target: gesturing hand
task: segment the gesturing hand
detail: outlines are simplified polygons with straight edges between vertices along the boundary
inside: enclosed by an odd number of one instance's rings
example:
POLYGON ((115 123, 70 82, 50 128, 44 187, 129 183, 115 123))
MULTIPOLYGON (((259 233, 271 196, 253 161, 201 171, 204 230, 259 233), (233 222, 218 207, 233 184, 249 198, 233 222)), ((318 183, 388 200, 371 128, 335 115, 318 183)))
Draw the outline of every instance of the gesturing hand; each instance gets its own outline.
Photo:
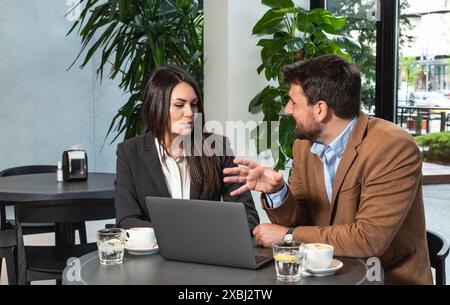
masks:
POLYGON ((248 190, 253 190, 266 193, 272 193, 280 190, 284 185, 283 174, 268 167, 265 167, 258 163, 250 160, 236 158, 233 162, 238 165, 238 167, 226 168, 223 171, 224 175, 231 175, 224 178, 224 183, 244 183, 244 185, 229 194, 232 196, 236 196, 248 190))

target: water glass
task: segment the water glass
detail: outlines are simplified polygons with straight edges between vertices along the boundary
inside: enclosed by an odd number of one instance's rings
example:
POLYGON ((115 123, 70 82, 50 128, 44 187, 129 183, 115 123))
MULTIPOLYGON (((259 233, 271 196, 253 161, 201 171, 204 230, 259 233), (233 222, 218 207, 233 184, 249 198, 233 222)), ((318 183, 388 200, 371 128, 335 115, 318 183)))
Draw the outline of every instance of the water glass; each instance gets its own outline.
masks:
POLYGON ((97 242, 99 258, 102 265, 115 265, 123 263, 124 250, 125 242, 125 230, 117 228, 113 228, 109 229, 103 229, 97 231, 97 242))
POLYGON ((287 242, 280 241, 273 243, 273 252, 275 263, 277 278, 279 281, 288 282, 298 282, 301 278, 301 274, 306 258, 306 251, 305 247, 303 243, 297 241, 287 242))

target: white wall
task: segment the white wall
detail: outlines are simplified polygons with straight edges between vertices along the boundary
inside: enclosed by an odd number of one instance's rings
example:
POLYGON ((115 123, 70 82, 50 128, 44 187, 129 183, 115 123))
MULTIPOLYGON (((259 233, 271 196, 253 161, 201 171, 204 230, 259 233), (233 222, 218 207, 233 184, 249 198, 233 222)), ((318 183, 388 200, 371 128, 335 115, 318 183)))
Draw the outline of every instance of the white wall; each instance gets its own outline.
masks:
POLYGON ((112 118, 117 110, 126 101, 116 82, 104 78, 102 86, 96 78, 93 62, 82 71, 75 65, 71 70, 66 71, 78 52, 81 40, 75 35, 65 36, 71 24, 64 16, 68 8, 66 1, 56 0, 2 0, 2 13, 0 17, 0 70, 2 74, 0 81, 0 169, 21 165, 36 164, 55 164, 61 158, 62 152, 72 144, 81 144, 88 153, 90 171, 115 172, 115 154, 116 144, 108 145, 100 152, 103 141, 112 118))

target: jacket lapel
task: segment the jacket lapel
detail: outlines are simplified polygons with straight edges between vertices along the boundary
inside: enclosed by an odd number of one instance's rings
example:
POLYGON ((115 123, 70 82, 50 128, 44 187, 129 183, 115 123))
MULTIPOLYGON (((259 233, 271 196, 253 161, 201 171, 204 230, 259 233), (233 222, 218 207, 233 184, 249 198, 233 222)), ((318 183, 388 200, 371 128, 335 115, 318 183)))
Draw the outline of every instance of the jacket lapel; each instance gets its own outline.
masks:
POLYGON ((320 187, 316 188, 318 189, 320 193, 321 203, 325 206, 330 206, 330 204, 325 184, 324 173, 324 166, 322 162, 317 156, 318 155, 314 155, 313 163, 314 169, 313 173, 316 173, 315 177, 316 181, 316 185, 320 187))
POLYGON ((158 155, 155 144, 155 138, 149 131, 144 137, 144 151, 143 156, 144 164, 152 180, 157 187, 159 191, 163 197, 171 197, 166 184, 158 155))
POLYGON ((330 222, 331 225, 334 218, 336 208, 336 204, 337 196, 342 186, 344 180, 354 161, 358 154, 356 148, 360 145, 362 141, 367 128, 368 122, 368 116, 361 112, 353 130, 350 137, 337 170, 333 186, 331 205, 330 222))

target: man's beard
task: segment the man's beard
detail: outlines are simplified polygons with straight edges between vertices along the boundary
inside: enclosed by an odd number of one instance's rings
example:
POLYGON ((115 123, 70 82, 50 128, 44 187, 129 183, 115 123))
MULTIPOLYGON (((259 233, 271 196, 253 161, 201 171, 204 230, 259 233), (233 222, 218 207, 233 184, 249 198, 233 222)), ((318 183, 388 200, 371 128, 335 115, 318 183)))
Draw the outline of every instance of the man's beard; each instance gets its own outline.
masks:
POLYGON ((296 138, 302 140, 306 140, 315 141, 319 138, 321 131, 320 127, 318 124, 312 123, 309 128, 305 128, 304 125, 301 125, 297 124, 297 126, 295 130, 296 132, 296 138))

